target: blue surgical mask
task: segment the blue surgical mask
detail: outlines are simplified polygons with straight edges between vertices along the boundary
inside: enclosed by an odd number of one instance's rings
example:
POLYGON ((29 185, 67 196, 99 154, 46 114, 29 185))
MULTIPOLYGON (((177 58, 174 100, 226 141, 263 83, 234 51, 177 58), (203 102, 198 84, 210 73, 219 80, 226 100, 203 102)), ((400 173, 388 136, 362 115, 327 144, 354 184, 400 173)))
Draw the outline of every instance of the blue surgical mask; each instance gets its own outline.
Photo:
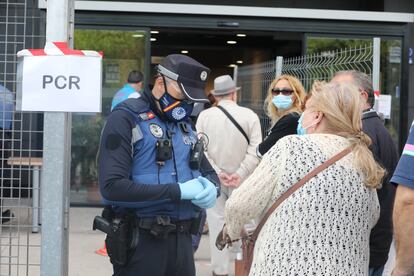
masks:
POLYGON ((303 113, 302 113, 298 121, 297 132, 298 135, 306 135, 306 129, 302 127, 303 115, 303 113))
POLYGON ((188 103, 187 101, 179 100, 171 96, 169 93, 165 92, 162 97, 158 100, 162 111, 169 121, 175 122, 179 122, 184 120, 189 117, 192 112, 194 103, 188 103))
POLYGON ((291 108, 293 102, 291 96, 279 95, 273 97, 272 102, 277 108, 282 110, 286 110, 290 108, 291 108))
POLYGON ((306 131, 308 128, 313 126, 317 124, 317 122, 315 122, 306 127, 303 127, 302 124, 303 119, 304 115, 304 113, 302 113, 298 121, 297 132, 298 135, 306 135, 307 133, 307 131, 306 131))

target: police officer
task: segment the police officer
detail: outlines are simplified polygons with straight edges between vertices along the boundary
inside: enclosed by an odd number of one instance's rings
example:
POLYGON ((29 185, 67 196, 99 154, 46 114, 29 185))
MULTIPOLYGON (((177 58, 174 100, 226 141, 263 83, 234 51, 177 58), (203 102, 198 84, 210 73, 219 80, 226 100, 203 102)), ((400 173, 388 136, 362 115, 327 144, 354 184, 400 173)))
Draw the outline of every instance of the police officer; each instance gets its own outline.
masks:
MULTIPOLYGON (((115 275, 149 275, 153 276, 164 275, 195 276, 195 268, 190 234, 198 230, 197 222, 202 208, 211 208, 214 204, 218 193, 217 189, 218 177, 204 156, 197 168, 189 162, 197 138, 188 119, 193 107, 194 102, 208 102, 204 89, 209 72, 208 68, 189 57, 177 54, 168 56, 157 67, 158 74, 152 90, 145 89, 140 98, 128 99, 117 105, 108 117, 107 122, 102 133, 98 161, 100 190, 105 202, 118 214, 132 209, 136 220, 132 231, 139 232, 138 245, 129 251, 127 265, 120 265, 112 260, 115 275)), ((107 238, 108 253, 112 250, 107 238)))

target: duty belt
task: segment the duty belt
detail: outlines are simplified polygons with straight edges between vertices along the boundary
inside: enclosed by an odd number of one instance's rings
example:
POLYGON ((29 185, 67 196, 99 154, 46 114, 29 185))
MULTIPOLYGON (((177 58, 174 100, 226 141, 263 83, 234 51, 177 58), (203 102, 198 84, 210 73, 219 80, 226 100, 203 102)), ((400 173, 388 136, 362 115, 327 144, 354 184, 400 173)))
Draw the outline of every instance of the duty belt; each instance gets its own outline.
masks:
POLYGON ((167 216, 159 216, 152 218, 138 218, 138 222, 137 225, 139 229, 147 230, 153 235, 157 237, 165 237, 171 233, 190 233, 193 221, 194 220, 183 220, 179 221, 171 220, 171 218, 167 216))

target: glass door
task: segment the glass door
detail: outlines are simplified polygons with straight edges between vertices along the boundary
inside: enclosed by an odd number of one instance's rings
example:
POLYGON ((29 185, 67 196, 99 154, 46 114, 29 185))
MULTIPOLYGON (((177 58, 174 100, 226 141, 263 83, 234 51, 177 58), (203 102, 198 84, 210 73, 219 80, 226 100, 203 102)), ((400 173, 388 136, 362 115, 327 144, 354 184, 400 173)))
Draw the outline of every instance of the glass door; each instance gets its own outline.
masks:
MULTIPOLYGON (((400 98, 401 76, 401 54, 402 40, 399 38, 381 37, 380 64, 380 91, 381 95, 391 95, 391 111, 390 116, 385 118, 385 125, 390 132, 397 146, 398 146, 400 131, 400 98)), ((333 68, 337 70, 357 70, 372 75, 372 58, 360 53, 365 53, 369 54, 369 51, 359 51, 358 49, 364 49, 373 43, 373 38, 360 38, 341 36, 322 36, 310 34, 306 36, 306 42, 305 51, 307 55, 319 53, 326 53, 326 55, 332 55, 333 60, 335 53, 346 51, 346 59, 350 62, 344 62, 344 59, 338 59, 338 64, 334 64, 333 68)))
MULTIPOLYGON (((116 30, 76 29, 74 37, 74 49, 87 50, 103 51, 102 113, 93 114, 89 113, 74 113, 72 117, 72 149, 71 172, 71 202, 78 204, 92 204, 101 202, 97 178, 97 166, 96 161, 99 144, 101 130, 111 109, 112 98, 118 90, 122 88, 127 81, 128 75, 132 70, 138 70, 142 72, 144 76, 148 75, 149 70, 148 66, 150 57, 149 44, 150 35, 148 30, 138 30, 134 31, 116 30)), ((144 79, 145 83, 149 80, 144 79)))

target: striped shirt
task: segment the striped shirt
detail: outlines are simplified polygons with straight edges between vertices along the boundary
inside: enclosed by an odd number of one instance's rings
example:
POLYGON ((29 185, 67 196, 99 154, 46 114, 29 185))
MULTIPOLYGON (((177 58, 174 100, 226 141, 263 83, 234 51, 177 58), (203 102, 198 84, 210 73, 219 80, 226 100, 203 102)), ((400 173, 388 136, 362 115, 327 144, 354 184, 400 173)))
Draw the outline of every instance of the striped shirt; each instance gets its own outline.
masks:
POLYGON ((391 182, 409 187, 414 189, 414 121, 413 121, 407 141, 406 145, 404 147, 403 152, 393 176, 391 182))

